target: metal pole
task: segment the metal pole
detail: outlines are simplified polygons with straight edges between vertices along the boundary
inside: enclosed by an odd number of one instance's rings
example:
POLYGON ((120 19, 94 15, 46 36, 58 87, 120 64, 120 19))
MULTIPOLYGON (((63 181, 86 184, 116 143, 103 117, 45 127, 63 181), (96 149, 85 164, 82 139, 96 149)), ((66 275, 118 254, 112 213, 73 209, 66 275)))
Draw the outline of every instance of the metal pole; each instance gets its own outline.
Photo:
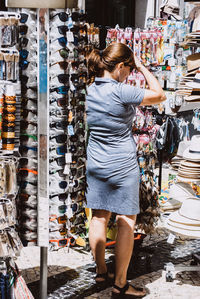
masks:
POLYGON ((41 247, 40 250, 40 299, 47 299, 47 276, 48 270, 47 272, 48 267, 47 266, 48 248, 46 247, 41 247))
POLYGON ((154 18, 158 17, 157 16, 157 0, 154 0, 154 18))
POLYGON ((47 274, 48 270, 47 265, 49 238, 49 84, 48 80, 49 64, 49 34, 48 30, 49 16, 49 10, 46 8, 41 8, 37 10, 38 16, 38 78, 39 78, 38 83, 38 245, 41 247, 40 252, 40 299, 47 299, 47 274))

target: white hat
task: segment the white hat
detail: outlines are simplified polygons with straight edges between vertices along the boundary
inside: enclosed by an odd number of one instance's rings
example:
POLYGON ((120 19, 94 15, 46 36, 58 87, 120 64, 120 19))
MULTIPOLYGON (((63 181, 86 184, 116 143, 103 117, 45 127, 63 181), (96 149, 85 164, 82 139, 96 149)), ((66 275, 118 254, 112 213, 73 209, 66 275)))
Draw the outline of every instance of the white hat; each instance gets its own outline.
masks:
POLYGON ((185 150, 185 149, 189 147, 191 141, 182 141, 180 142, 179 142, 177 154, 176 155, 180 157, 183 157, 183 153, 185 150))
POLYGON ((180 202, 182 202, 188 198, 195 197, 195 193, 191 186, 187 183, 182 182, 178 182, 170 186, 169 193, 169 197, 178 200, 180 202))
POLYGON ((189 146, 183 153, 183 158, 190 161, 198 162, 199 161, 200 163, 200 135, 195 135, 193 136, 192 137, 191 142, 189 146))
POLYGON ((160 206, 160 207, 162 211, 166 211, 178 209, 181 207, 181 202, 175 199, 171 198, 169 198, 166 202, 162 203, 161 201, 160 206))
POLYGON ((167 219, 166 228, 167 228, 180 234, 192 237, 196 237, 200 238, 200 200, 198 199, 189 199, 185 201, 184 201, 181 207, 178 211, 174 212, 171 213, 168 220, 167 219))
POLYGON ((198 88, 199 90, 200 86, 200 73, 196 73, 195 77, 194 77, 193 81, 189 82, 186 83, 187 86, 193 88, 198 88))
POLYGON ((161 7, 164 13, 168 14, 169 15, 174 17, 175 19, 180 20, 183 18, 179 15, 180 8, 179 10, 179 5, 177 0, 168 0, 163 7, 161 7))

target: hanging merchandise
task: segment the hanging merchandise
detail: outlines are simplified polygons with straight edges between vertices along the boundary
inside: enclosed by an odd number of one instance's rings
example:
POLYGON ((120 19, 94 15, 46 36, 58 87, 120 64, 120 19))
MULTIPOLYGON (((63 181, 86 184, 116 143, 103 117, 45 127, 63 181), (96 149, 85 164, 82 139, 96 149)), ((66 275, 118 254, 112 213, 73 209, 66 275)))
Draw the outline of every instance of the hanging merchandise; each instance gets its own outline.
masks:
POLYGON ((85 166, 86 158, 85 135, 86 130, 85 117, 85 101, 87 76, 86 57, 87 51, 91 51, 92 48, 99 46, 99 30, 92 25, 87 24, 85 19, 86 15, 78 12, 75 14, 69 10, 65 11, 59 11, 55 20, 56 9, 50 13, 50 78, 49 82, 50 90, 50 165, 50 216, 49 231, 50 249, 54 250, 62 247, 80 245, 85 247, 85 239, 87 234, 85 225, 86 219, 85 208, 86 204, 85 195, 86 182, 85 177, 85 166))
POLYGON ((18 28, 20 15, 18 13, 10 12, 5 12, 1 11, 0 14, 0 47, 12 47, 16 45, 18 41, 18 28))
POLYGON ((17 201, 18 205, 18 216, 20 231, 20 236, 24 245, 36 245, 37 239, 37 104, 38 98, 37 83, 37 71, 36 67, 37 55, 37 42, 36 33, 37 29, 36 14, 35 10, 20 9, 20 17, 19 42, 20 63, 19 61, 20 70, 21 90, 20 132, 20 144, 19 151, 21 156, 19 161, 18 176, 19 192, 17 201))
POLYGON ((138 162, 140 169, 140 213, 137 218, 137 228, 145 231, 145 233, 151 233, 154 231, 155 225, 158 219, 159 214, 158 205, 158 196, 157 177, 154 173, 155 168, 156 164, 156 158, 157 156, 156 151, 155 140, 156 134, 160 127, 156 124, 155 111, 151 109, 143 107, 137 107, 135 116, 133 122, 133 134, 137 147, 138 162))

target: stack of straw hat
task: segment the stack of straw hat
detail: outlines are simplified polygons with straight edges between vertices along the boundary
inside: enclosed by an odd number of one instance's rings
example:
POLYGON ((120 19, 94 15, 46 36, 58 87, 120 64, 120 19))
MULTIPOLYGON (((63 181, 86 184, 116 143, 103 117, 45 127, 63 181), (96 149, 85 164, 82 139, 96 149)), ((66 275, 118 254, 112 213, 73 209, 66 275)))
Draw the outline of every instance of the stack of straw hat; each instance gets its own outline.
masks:
POLYGON ((165 224, 165 227, 171 231, 172 231, 180 235, 189 237, 190 238, 200 238, 200 200, 198 199, 193 198, 189 198, 183 202, 179 210, 176 211, 171 213, 165 224))
POLYGON ((181 141, 179 144, 176 156, 171 159, 171 165, 176 171, 179 168, 180 164, 184 159, 183 156, 183 152, 189 147, 190 143, 190 141, 181 141))
POLYGON ((200 135, 194 135, 191 140, 190 145, 184 150, 183 155, 184 160, 182 161, 181 162, 178 171, 177 179, 181 181, 192 182, 196 182, 200 181, 200 135))
POLYGON ((177 95, 184 96, 184 100, 188 102, 200 102, 200 72, 199 74, 200 66, 200 53, 194 53, 196 54, 189 55, 187 58, 187 71, 186 75, 182 78, 179 84, 178 89, 176 92, 177 95))

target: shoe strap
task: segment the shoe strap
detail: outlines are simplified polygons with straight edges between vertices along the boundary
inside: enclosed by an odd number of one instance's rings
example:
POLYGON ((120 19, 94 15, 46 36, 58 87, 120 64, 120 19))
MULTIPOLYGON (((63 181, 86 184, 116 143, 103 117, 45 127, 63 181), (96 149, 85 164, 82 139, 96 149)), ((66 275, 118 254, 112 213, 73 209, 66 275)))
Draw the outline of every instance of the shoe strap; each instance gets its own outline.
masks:
POLYGON ((118 287, 120 286, 115 285, 112 287, 118 290, 118 292, 119 290, 121 295, 126 294, 124 293, 128 290, 129 286, 129 283, 127 282, 125 286, 122 288, 118 287))

